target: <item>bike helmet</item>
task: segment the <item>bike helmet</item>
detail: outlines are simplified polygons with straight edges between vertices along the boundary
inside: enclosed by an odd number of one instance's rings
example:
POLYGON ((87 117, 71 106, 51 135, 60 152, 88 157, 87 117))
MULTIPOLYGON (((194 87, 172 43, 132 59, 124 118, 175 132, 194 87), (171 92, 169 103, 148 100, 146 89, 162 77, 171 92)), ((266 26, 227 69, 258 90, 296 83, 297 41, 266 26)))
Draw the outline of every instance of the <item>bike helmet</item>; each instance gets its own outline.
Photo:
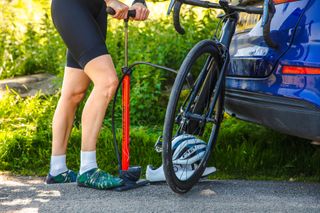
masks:
MULTIPOLYGON (((159 168, 154 168, 150 165, 148 165, 146 171, 146 179, 151 182, 160 182, 165 181, 165 176, 163 166, 162 164, 159 168)), ((188 179, 194 172, 196 168, 194 165, 183 165, 175 164, 174 166, 174 170, 177 178, 182 181, 184 181, 188 179)), ((203 178, 215 172, 217 168, 213 167, 206 167, 204 173, 203 171, 202 178, 203 178)))
MULTIPOLYGON (((173 164, 173 168, 177 178, 182 181, 187 180, 194 172, 197 168, 199 164, 205 153, 207 144, 203 141, 201 139, 197 139, 194 135, 184 134, 180 135, 173 139, 172 144, 172 150, 173 154, 172 158, 173 164)), ((156 169, 149 165, 148 164, 146 172, 146 179, 152 182, 165 181, 165 177, 163 169, 163 165, 156 169)), ((205 177, 215 172, 217 168, 213 167, 207 167, 201 177, 205 177)))
POLYGON ((172 158, 173 164, 190 165, 196 163, 202 159, 206 151, 206 147, 207 145, 203 140, 199 139, 192 135, 187 134, 183 134, 176 137, 172 142, 172 151, 173 155, 172 158))

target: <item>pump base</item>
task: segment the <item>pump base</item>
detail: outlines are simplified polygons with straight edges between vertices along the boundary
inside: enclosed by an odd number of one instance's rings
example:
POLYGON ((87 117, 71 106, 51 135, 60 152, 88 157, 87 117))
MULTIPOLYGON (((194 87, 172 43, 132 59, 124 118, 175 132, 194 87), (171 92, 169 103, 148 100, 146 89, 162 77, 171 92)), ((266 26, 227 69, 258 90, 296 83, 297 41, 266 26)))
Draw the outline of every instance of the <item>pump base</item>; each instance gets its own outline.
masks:
POLYGON ((138 181, 141 175, 141 166, 129 166, 128 170, 120 170, 119 174, 120 178, 124 180, 126 182, 134 182, 138 181))
POLYGON ((128 181, 129 182, 124 182, 126 183, 122 186, 118 187, 113 190, 117 191, 126 191, 128 190, 137 188, 151 184, 148 182, 150 181, 144 180, 140 180, 136 182, 128 181))
POLYGON ((126 183, 122 186, 115 188, 115 191, 124 191, 128 190, 133 189, 144 186, 149 185, 149 181, 145 180, 139 180, 141 173, 141 167, 139 166, 131 166, 127 169, 129 170, 120 170, 120 179, 121 177, 124 181, 126 183))

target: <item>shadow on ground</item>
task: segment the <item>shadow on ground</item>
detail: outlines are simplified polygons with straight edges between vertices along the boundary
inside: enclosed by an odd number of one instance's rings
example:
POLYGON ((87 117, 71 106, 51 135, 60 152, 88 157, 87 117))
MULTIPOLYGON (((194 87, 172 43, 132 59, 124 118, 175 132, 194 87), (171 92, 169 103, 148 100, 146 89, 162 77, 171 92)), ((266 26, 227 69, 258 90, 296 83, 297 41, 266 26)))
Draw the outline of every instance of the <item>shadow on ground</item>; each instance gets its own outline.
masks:
POLYGON ((173 193, 166 184, 156 184, 133 190, 124 192, 97 190, 79 187, 74 184, 67 184, 45 185, 42 178, 26 177, 16 177, 5 175, 0 175, 0 212, 100 212, 214 212, 275 212, 320 212, 320 183, 312 183, 279 182, 267 181, 245 181, 241 180, 215 181, 203 181, 195 187, 188 193, 184 195, 178 195, 173 193))

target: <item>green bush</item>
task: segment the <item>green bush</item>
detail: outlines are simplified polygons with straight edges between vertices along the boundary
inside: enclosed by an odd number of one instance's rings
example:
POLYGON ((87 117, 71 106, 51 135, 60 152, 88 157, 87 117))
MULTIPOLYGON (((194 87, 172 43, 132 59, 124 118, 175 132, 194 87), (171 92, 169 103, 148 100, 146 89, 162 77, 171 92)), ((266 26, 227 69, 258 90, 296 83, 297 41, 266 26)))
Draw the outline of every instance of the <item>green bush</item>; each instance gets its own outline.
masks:
MULTIPOLYGON (((54 28, 48 14, 48 3, 42 3, 43 7, 43 11, 39 11, 41 18, 40 22, 34 22, 30 21, 24 24, 18 22, 19 13, 23 13, 27 11, 20 10, 24 2, 16 1, 0 1, 0 16, 4 18, 0 25, 1 30, 0 33, 0 79, 16 76, 43 72, 47 72, 57 74, 63 70, 65 54, 65 49, 61 39, 54 28), (21 28, 27 28, 24 32, 21 28)), ((40 4, 41 2, 36 3, 40 4)))
POLYGON ((43 98, 40 95, 23 100, 19 95, 9 94, 1 98, 0 107, 0 160, 0 168, 3 170, 8 170, 15 171, 24 170, 23 167, 25 167, 27 171, 38 171, 42 169, 48 156, 50 156, 50 150, 46 147, 49 147, 51 134, 50 121, 54 108, 54 104, 57 98, 56 96, 43 98))

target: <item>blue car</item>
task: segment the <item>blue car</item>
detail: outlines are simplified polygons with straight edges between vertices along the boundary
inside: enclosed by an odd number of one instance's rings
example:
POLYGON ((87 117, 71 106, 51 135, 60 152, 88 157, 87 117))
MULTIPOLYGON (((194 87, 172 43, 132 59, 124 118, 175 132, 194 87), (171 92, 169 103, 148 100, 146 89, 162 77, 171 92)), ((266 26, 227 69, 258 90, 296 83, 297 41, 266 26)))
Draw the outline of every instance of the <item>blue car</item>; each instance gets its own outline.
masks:
MULTIPOLYGON (((262 32, 261 21, 255 22, 261 18, 250 15, 241 15, 239 26, 231 44, 230 51, 232 58, 231 64, 226 81, 226 95, 225 106, 227 113, 244 120, 262 124, 280 132, 320 142, 320 0, 275 0, 276 10, 271 26, 271 37, 278 45, 278 49, 270 48, 264 41, 262 32)), ((258 3, 262 1, 253 1, 258 3)))

